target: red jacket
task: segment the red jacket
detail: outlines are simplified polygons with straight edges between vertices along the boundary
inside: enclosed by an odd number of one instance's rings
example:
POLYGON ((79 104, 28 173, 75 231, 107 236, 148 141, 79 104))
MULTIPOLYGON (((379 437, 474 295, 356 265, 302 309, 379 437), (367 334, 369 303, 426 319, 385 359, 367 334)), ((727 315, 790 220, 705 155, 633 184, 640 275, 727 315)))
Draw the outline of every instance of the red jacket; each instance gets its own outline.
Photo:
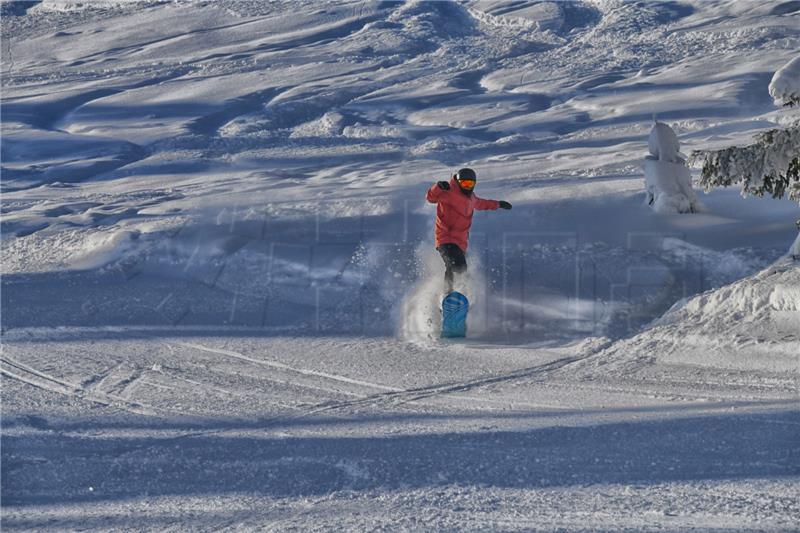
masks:
POLYGON ((498 201, 479 198, 473 193, 468 196, 461 191, 455 179, 450 179, 450 190, 443 190, 435 183, 427 192, 426 198, 428 202, 438 204, 435 228, 435 247, 449 243, 458 245, 463 251, 467 251, 469 232, 474 210, 496 210, 499 206, 498 201))

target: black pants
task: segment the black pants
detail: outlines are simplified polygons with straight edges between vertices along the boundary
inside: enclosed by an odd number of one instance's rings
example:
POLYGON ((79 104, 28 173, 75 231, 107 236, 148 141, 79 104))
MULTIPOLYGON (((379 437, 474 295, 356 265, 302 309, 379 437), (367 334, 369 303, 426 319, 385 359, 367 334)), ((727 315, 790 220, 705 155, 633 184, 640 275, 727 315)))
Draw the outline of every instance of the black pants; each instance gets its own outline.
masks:
POLYGON ((446 268, 444 277, 445 285, 445 289, 448 293, 453 291, 454 273, 462 274, 467 270, 467 266, 465 254, 457 244, 447 243, 439 246, 437 249, 442 257, 446 268))

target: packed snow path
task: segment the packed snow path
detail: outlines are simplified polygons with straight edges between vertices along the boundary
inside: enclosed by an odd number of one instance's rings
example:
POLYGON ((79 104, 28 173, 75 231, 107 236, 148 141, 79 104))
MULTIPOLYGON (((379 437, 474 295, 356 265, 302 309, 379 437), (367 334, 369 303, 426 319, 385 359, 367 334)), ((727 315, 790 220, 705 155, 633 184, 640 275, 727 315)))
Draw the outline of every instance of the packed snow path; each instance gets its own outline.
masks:
POLYGON ((674 129, 687 152, 749 142, 752 134, 797 120, 797 110, 777 111, 767 89, 774 73, 800 50, 797 2, 336 2, 76 2, 2 3, 2 221, 2 526, 4 530, 341 530, 792 531, 800 520, 800 413, 798 409, 800 269, 781 257, 795 237, 796 203, 740 198, 735 190, 701 196, 707 211, 690 215, 653 215, 645 205, 642 160, 654 114, 674 129), (465 164, 478 170, 480 196, 512 201, 512 212, 476 214, 470 245, 470 337, 445 343, 435 336, 442 264, 432 246, 432 208, 423 201, 425 188, 465 164))
POLYGON ((628 369, 626 376, 602 373, 602 360, 592 360, 598 346, 503 348, 472 344, 427 346, 423 349, 389 340, 272 338, 225 332, 230 336, 101 330, 25 331, 25 341, 6 341, 2 362, 4 416, 4 527, 11 529, 128 528, 199 527, 205 529, 264 526, 311 529, 399 527, 403 528, 582 529, 588 524, 637 529, 790 529, 798 516, 796 381, 775 376, 647 365, 644 373, 628 369), (672 381, 649 374, 659 370, 672 381), (593 369, 575 373, 582 363, 593 369))

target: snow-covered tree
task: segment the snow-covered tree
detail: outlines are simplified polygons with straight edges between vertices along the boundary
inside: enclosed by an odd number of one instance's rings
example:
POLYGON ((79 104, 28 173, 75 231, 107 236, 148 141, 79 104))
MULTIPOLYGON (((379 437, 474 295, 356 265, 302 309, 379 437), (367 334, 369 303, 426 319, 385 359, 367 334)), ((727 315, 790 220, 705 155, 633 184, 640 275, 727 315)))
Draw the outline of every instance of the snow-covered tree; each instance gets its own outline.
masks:
POLYGON ((769 88, 769 92, 773 99, 776 105, 792 106, 796 105, 800 105, 800 55, 789 62, 775 73, 771 81, 769 88))
MULTIPOLYGON (((701 182, 707 191, 716 186, 728 186, 740 183, 744 195, 762 196, 768 194, 775 198, 787 197, 800 203, 800 123, 786 129, 769 130, 756 136, 754 144, 742 147, 731 147, 714 151, 694 152, 693 157, 702 160, 701 182)), ((800 105, 800 56, 788 63, 774 74, 769 87, 770 94, 777 105, 791 106, 800 105)), ((800 233, 789 252, 796 258, 800 258, 800 233)), ((800 219, 797 226, 800 230, 800 219)))
POLYGON ((644 165, 646 192, 646 203, 656 211, 662 213, 691 213, 700 211, 704 209, 692 188, 691 176, 689 170, 685 165, 686 159, 679 151, 679 141, 674 131, 666 124, 656 121, 650 133, 648 141, 649 155, 645 157, 644 165))
POLYGON ((784 130, 769 130, 756 136, 756 143, 743 147, 731 147, 716 151, 705 152, 701 176, 701 182, 707 190, 715 186, 729 186, 741 182, 743 193, 758 196, 768 194, 776 198, 781 198, 788 194, 791 199, 800 202, 800 125, 784 130))

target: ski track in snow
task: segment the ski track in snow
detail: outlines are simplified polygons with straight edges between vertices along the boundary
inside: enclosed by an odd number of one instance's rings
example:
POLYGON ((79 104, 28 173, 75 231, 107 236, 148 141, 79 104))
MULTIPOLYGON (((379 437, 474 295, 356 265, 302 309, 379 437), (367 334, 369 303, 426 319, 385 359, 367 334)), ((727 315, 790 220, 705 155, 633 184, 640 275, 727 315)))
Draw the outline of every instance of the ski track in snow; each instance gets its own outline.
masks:
POLYGON ((228 350, 223 350, 190 343, 181 343, 178 345, 190 348, 220 354, 250 362, 256 364, 290 371, 309 376, 321 377, 330 380, 377 389, 396 392, 402 390, 397 388, 352 379, 342 376, 333 375, 325 373, 294 368, 277 362, 267 361, 251 358, 242 354, 228 350))
POLYGON ((0 373, 11 378, 45 390, 71 396, 75 396, 103 405, 119 407, 129 412, 145 415, 155 415, 156 411, 148 406, 129 401, 125 389, 129 388, 138 376, 129 374, 120 381, 115 382, 116 386, 109 390, 99 384, 109 376, 104 376, 97 382, 93 379, 82 385, 74 384, 64 381, 18 362, 4 355, 0 360, 3 365, 0 369, 0 373), (122 391, 116 391, 119 385, 126 386, 122 391))
POLYGON ((265 530, 794 531, 800 520, 797 346, 800 338, 797 264, 782 256, 796 235, 797 205, 720 190, 699 197, 708 211, 685 216, 654 214, 644 203, 643 163, 653 114, 676 131, 683 152, 749 143, 753 133, 794 123, 800 110, 775 108, 768 82, 800 49, 797 2, 659 2, 589 1, 341 2, 293 1, 137 2, 44 0, 38 3, 2 2, 2 333, 2 509, 4 530, 265 530), (423 202, 426 188, 464 165, 479 171, 478 195, 513 202, 514 210, 475 214, 468 257, 469 339, 448 342, 437 337, 441 260, 432 247, 433 207, 423 202))

